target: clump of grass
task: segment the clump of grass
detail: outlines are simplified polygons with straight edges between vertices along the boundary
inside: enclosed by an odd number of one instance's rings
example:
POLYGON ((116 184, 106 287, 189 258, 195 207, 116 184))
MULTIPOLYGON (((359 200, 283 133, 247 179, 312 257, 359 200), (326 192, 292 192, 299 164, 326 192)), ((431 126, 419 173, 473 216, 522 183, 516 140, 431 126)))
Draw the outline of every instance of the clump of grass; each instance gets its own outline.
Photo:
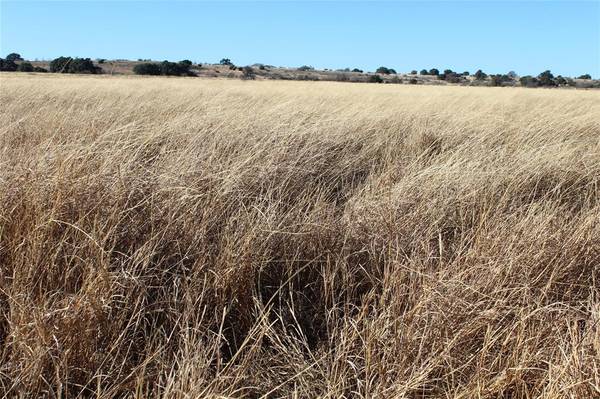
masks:
POLYGON ((0 391, 7 396, 177 398, 200 397, 594 397, 600 395, 600 203, 600 104, 598 92, 560 92, 540 90, 360 85, 291 82, 185 81, 166 79, 2 75, 0 135, 0 391))

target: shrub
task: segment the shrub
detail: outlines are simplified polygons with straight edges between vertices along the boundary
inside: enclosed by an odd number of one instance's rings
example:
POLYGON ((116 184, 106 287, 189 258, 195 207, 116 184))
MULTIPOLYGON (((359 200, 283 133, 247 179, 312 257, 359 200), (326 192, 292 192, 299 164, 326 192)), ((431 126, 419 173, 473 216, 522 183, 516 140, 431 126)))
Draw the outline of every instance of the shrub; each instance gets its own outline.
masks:
POLYGON ((560 75, 556 77, 555 81, 557 85, 565 85, 567 84, 567 80, 563 77, 560 75))
POLYGON ((22 62, 18 65, 17 70, 17 71, 22 72, 33 72, 34 70, 34 68, 32 64, 28 62, 22 62))
POLYGON ((242 68, 242 79, 252 80, 255 79, 255 74, 253 68, 249 66, 246 66, 242 68))
POLYGON ((539 84, 538 79, 537 79, 534 77, 528 75, 520 78, 519 81, 522 87, 537 87, 539 84))
POLYGON ((186 59, 184 60, 179 61, 179 64, 188 68, 189 69, 194 64, 189 60, 186 59))
POLYGON ((50 71, 57 73, 87 73, 96 74, 101 72, 101 68, 94 65, 90 58, 82 58, 62 57, 62 56, 55 59, 50 62, 50 71))
POLYGON ((180 63, 170 62, 166 60, 160 64, 160 69, 161 75, 170 76, 186 76, 190 75, 189 69, 191 64, 184 63, 178 62, 180 63))
POLYGON ((36 66, 35 66, 33 70, 33 72, 46 73, 48 72, 48 70, 42 67, 36 66))
POLYGON ((101 68, 94 65, 90 58, 74 58, 69 65, 69 73, 87 73, 96 74, 101 72, 101 68))
POLYGON ((426 69, 423 69, 420 71, 420 75, 427 75, 429 74, 427 70, 426 69))
POLYGON ((0 58, 0 71, 7 71, 11 72, 16 71, 18 66, 17 65, 14 61, 0 58))
POLYGON ((16 53, 11 53, 6 56, 6 60, 15 62, 16 61, 22 61, 23 59, 20 54, 16 53))
POLYGON ((438 74, 438 78, 441 80, 446 80, 447 76, 454 73, 452 70, 448 69, 446 69, 442 74, 438 74))
POLYGON ((462 76, 468 76, 471 74, 467 71, 464 71, 462 74, 462 76))
POLYGON ((538 75, 538 81, 540 86, 555 86, 557 85, 555 81, 554 80, 554 75, 552 74, 550 70, 547 70, 538 75))
MULTIPOLYGON (((496 74, 494 75, 490 75, 490 86, 502 86, 504 80, 503 79, 503 75, 496 74)), ((507 76, 507 75, 504 75, 504 76, 508 77, 507 76)))
POLYGON ((435 68, 433 68, 429 70, 429 75, 438 76, 439 74, 439 70, 435 68))
POLYGON ((418 83, 418 80, 415 78, 411 78, 408 82, 409 84, 413 84, 413 85, 418 83))
POLYGON ((507 73, 507 77, 508 76, 512 79, 516 79, 518 76, 518 74, 514 71, 510 71, 507 73))
POLYGON ((135 74, 140 75, 160 75, 161 73, 161 69, 159 65, 155 63, 142 63, 134 66, 133 71, 135 74))
POLYGON ((474 75, 476 80, 483 80, 487 78, 487 74, 485 74, 480 68, 479 71, 478 69, 474 75))
POLYGON ((312 66, 304 65, 296 69, 299 71, 312 71, 315 69, 312 66))
POLYGON ((490 81, 490 86, 503 86, 505 82, 506 83, 510 83, 514 80, 509 76, 505 74, 506 75, 495 74, 497 75, 490 75, 491 80, 490 81))
POLYGON ((370 75, 368 79, 368 82, 371 83, 383 83, 383 79, 378 75, 374 74, 376 75, 370 75))
POLYGON ((353 71, 351 72, 359 73, 363 73, 363 70, 356 68, 355 68, 351 70, 353 71))
POLYGON ((376 73, 383 74, 396 74, 396 72, 394 69, 381 66, 376 71, 376 73))
POLYGON ((72 59, 71 57, 61 57, 63 56, 56 58, 50 62, 49 66, 50 72, 57 73, 67 72, 68 66, 72 59))
POLYGON ((462 75, 460 75, 454 72, 451 72, 447 74, 446 73, 444 74, 446 82, 452 83, 454 84, 459 83, 463 80, 462 75))
POLYGON ((265 70, 265 66, 261 64, 259 67, 259 70, 265 70))
POLYGON ((219 64, 222 65, 233 65, 233 64, 229 58, 224 58, 220 60, 219 64))
POLYGON ((591 75, 589 74, 583 74, 578 77, 578 79, 582 79, 587 80, 591 79, 591 75))
POLYGON ((101 59, 103 58, 97 60, 98 64, 104 64, 106 61, 106 59, 101 59))
POLYGON ((419 73, 415 70, 413 70, 409 73, 412 75, 416 75, 419 73))

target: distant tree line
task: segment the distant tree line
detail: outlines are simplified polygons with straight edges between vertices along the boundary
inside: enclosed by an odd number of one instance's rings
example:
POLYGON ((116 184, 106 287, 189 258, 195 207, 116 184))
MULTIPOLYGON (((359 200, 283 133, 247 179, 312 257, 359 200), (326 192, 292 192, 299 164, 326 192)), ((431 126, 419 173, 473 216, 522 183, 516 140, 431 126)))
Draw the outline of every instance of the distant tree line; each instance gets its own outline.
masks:
MULTIPOLYGON (((417 84, 424 81, 417 79, 417 75, 434 77, 452 84, 468 84, 498 86, 514 85, 518 84, 524 87, 549 87, 574 86, 578 85, 573 78, 553 75, 549 69, 536 76, 527 75, 520 77, 513 71, 503 74, 487 74, 480 69, 471 75, 468 71, 458 72, 447 68, 442 72, 436 68, 417 70, 409 72, 413 77, 405 79, 398 75, 395 69, 384 66, 380 66, 372 73, 359 77, 347 73, 364 73, 362 69, 354 68, 338 69, 335 76, 329 75, 323 76, 316 73, 297 75, 282 74, 274 71, 267 76, 272 79, 321 80, 329 80, 378 83, 400 83, 417 84)), ((149 60, 138 59, 139 63, 133 66, 133 73, 140 75, 169 76, 197 76, 191 68, 195 66, 190 60, 153 62, 149 60)), ((71 73, 98 74, 103 72, 101 64, 107 63, 105 59, 97 59, 96 64, 89 58, 68 57, 62 56, 52 60, 48 67, 49 71, 55 73, 71 73)), ((48 70, 25 60, 17 53, 10 53, 4 58, 0 58, 0 71, 15 72, 48 72, 48 70)), ((262 64, 253 64, 259 71, 250 66, 238 67, 228 58, 222 58, 218 63, 234 71, 242 71, 241 75, 228 75, 237 76, 243 79, 254 79, 257 73, 266 76, 264 71, 275 67, 262 64)), ((314 67, 306 64, 295 69, 300 72, 316 72, 314 67)), ((584 74, 577 77, 578 80, 591 80, 591 74, 584 74)), ((597 81, 586 87, 600 87, 597 81)), ((199 63, 196 68, 202 67, 199 63)))

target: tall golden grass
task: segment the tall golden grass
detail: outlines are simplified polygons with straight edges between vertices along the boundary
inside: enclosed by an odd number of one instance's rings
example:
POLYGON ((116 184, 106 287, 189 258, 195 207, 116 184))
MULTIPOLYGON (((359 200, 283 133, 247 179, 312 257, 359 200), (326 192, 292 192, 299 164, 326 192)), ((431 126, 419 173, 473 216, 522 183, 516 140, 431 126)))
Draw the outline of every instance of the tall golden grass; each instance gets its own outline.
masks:
POLYGON ((600 92, 587 91, 284 82, 2 74, 0 80, 0 390, 6 397, 199 398, 207 397, 522 398, 600 398, 600 92))

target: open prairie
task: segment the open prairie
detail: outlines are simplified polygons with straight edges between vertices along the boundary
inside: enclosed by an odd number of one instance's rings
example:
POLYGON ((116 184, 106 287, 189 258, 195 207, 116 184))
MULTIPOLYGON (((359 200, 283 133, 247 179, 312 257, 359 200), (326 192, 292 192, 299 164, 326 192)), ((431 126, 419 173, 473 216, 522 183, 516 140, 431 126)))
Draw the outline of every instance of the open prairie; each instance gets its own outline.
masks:
POLYGON ((193 398, 209 397, 550 398, 600 398, 600 91, 357 84, 326 82, 252 81, 169 78, 1 74, 0 87, 0 394, 16 397, 193 398))

